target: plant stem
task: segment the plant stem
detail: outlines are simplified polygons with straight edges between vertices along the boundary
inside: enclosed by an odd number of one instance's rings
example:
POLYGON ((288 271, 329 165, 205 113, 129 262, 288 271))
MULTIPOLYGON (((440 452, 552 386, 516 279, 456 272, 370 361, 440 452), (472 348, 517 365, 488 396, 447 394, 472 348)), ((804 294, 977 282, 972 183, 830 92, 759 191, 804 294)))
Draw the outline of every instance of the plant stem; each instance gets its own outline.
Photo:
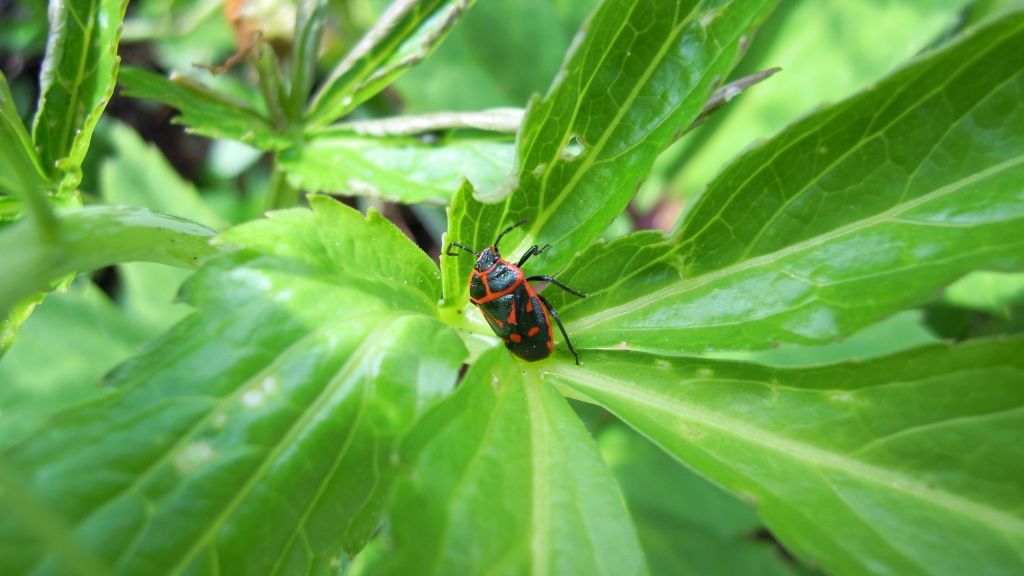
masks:
POLYGON ((260 41, 254 49, 253 62, 257 71, 259 86, 271 117, 272 125, 279 131, 285 131, 290 125, 289 117, 282 106, 282 102, 286 96, 276 58, 270 46, 265 42, 260 41))
POLYGON ((312 89, 315 77, 315 65, 323 31, 327 4, 326 0, 299 0, 298 5, 292 55, 292 79, 286 105, 288 115, 293 122, 301 122, 305 103, 312 89))
POLYGON ((298 203, 299 189, 291 185, 287 178, 284 170, 277 161, 275 154, 271 178, 268 191, 265 199, 264 206, 264 210, 272 210, 291 207, 298 203))

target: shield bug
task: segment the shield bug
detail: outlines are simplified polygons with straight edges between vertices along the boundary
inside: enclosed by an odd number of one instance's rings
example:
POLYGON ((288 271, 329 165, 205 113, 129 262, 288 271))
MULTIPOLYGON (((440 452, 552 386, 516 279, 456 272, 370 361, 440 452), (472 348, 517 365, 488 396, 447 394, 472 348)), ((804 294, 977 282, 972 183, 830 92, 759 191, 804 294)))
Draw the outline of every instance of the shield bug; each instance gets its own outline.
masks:
POLYGON ((545 281, 581 298, 587 295, 563 284, 550 276, 540 275, 526 277, 521 268, 532 256, 538 255, 551 246, 546 243, 542 248, 535 244, 523 254, 516 264, 501 258, 498 246, 503 236, 526 221, 520 221, 501 232, 493 244, 480 252, 456 242, 450 242, 445 253, 449 256, 458 256, 459 252, 451 252, 454 246, 475 255, 477 259, 469 280, 470 301, 477 306, 495 334, 503 340, 507 348, 516 356, 528 361, 538 361, 552 354, 553 344, 551 319, 557 324, 571 353, 579 365, 579 357, 574 349, 557 312, 531 285, 530 281, 545 281))

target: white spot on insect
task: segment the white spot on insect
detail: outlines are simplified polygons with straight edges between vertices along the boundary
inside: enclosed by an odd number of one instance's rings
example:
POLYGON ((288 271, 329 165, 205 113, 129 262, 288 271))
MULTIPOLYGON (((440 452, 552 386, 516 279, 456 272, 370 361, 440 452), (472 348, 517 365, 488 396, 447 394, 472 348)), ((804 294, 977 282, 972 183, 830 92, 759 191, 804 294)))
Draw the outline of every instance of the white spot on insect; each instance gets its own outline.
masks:
POLYGON ((734 86, 730 86, 725 89, 723 96, 725 101, 728 102, 730 101, 741 93, 741 88, 734 86))
POLYGON ((213 455, 213 448, 208 442, 197 442, 188 445, 175 455, 174 462, 176 468, 182 475, 187 474, 192 472, 211 459, 213 455))
POLYGON ((628 343, 624 340, 614 346, 614 349, 619 350, 629 350, 630 348, 628 343))
POLYGON ((540 163, 532 170, 532 174, 536 177, 541 177, 546 169, 546 163, 540 163))
POLYGON ((715 376, 714 370, 708 368, 699 368, 696 373, 698 377, 704 379, 709 379, 715 376))

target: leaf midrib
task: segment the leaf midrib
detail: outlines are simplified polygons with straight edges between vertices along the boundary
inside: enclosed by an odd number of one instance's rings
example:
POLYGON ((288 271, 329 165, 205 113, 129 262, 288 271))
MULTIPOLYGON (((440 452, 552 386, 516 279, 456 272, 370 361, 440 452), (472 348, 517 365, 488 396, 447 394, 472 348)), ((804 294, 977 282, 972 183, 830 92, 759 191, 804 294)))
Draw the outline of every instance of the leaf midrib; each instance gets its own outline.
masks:
MULTIPOLYGON (((78 73, 73 80, 73 89, 68 89, 71 97, 67 110, 66 118, 60 134, 60 154, 62 158, 68 154, 69 151, 71 132, 75 125, 74 119, 76 115, 75 111, 85 70, 91 51, 92 37, 96 20, 97 2, 90 2, 90 11, 88 17, 88 23, 83 30, 83 40, 78 69, 78 73)), ((83 25, 69 4, 66 8, 80 26, 83 25)), ((56 76, 59 81, 60 76, 58 67, 56 76)), ((53 158, 50 160, 60 160, 61 158, 53 158)))
MULTIPOLYGON (((346 457, 353 442, 358 433, 367 409, 368 400, 374 391, 376 382, 372 380, 357 388, 360 396, 357 410, 342 444, 336 455, 328 473, 317 486, 314 496, 310 500, 292 529, 290 536, 282 547, 277 559, 270 570, 271 576, 278 574, 296 539, 303 532, 311 514, 318 504, 331 481, 337 473, 346 457)), ((347 528, 355 517, 357 513, 353 513, 347 528)), ((366 359, 365 363, 372 365, 373 363, 366 359)), ((331 387, 333 383, 329 382, 326 387, 331 387)))
MULTIPOLYGON (((558 375, 565 385, 593 398, 587 391, 592 388, 599 391, 598 398, 603 394, 609 394, 626 401, 641 405, 653 411, 697 422, 741 443, 755 446, 764 451, 778 453, 780 457, 792 459, 812 465, 832 469, 903 494, 920 502, 935 504, 947 510, 993 528, 1004 534, 1024 535, 1024 521, 1001 510, 939 488, 931 488, 903 473, 884 469, 836 452, 831 452, 750 424, 742 420, 725 418, 720 415, 614 378, 578 369, 569 374, 560 372, 560 367, 552 365, 551 372, 558 375)), ((621 417, 620 411, 611 406, 606 407, 621 417)))
MULTIPOLYGON (((875 141, 894 125, 915 111, 924 103, 947 88, 954 77, 997 49, 1002 44, 993 42, 986 50, 978 51, 953 70, 947 72, 946 81, 935 86, 921 95, 914 105, 903 110, 883 126, 875 130, 871 136, 859 139, 855 146, 845 151, 811 179, 783 203, 761 227, 755 236, 747 245, 739 259, 746 259, 773 225, 785 213, 788 208, 801 199, 828 174, 837 166, 849 158, 869 143, 875 141)), ((944 128, 941 136, 937 138, 907 177, 904 186, 904 194, 911 183, 918 175, 920 168, 924 166, 951 132, 953 128, 957 126, 991 96, 1008 83, 1016 79, 1016 75, 1004 79, 987 94, 962 111, 961 115, 957 117, 944 128)), ((730 200, 730 204, 739 193, 737 188, 730 200)), ((760 169, 772 164, 766 162, 760 169)), ((895 91, 892 98, 900 92, 895 91)))
MULTIPOLYGON (((784 208, 807 192, 813 184, 819 181, 836 166, 861 148, 867 142, 883 134, 895 124, 916 110, 924 101, 947 88, 949 84, 957 74, 992 52, 1016 32, 1016 27, 1007 32, 1005 37, 988 45, 986 49, 971 55, 953 70, 948 72, 942 82, 927 91, 919 93, 915 101, 885 124, 877 127, 872 125, 866 135, 860 138, 856 144, 820 170, 817 174, 790 197, 783 206, 773 213, 771 220, 762 227, 754 241, 760 238, 764 230, 782 212, 784 208)), ((815 129, 801 135, 779 148, 763 161, 757 169, 752 171, 744 181, 734 188, 733 192, 714 214, 706 219, 702 227, 691 233, 687 232, 687 221, 681 230, 685 236, 680 242, 693 242, 703 234, 711 224, 720 217, 754 178, 770 167, 786 152, 817 134, 815 129)), ((975 109, 977 105, 991 94, 991 92, 965 110, 960 120, 975 109)), ((889 96, 890 101, 900 94, 902 90, 896 89, 889 96)), ((1009 77, 999 84, 1000 88, 1015 77, 1009 77)), ((744 254, 747 254, 756 242, 750 242, 744 254)), ((836 114, 841 110, 837 107, 830 114, 836 114)), ((933 61, 926 63, 934 67, 936 63, 933 61)), ((849 105, 851 101, 844 103, 849 105)))
POLYGON ((362 359, 369 355, 369 350, 373 349, 383 341, 381 334, 387 333, 387 328, 400 318, 409 315, 398 313, 379 318, 380 325, 364 339, 314 399, 262 459, 260 465, 240 488, 232 499, 196 539, 191 547, 181 555, 179 560, 167 570, 167 574, 180 574, 203 548, 209 545, 216 536, 220 528, 250 494, 258 483, 262 480, 277 461, 281 454, 292 447, 295 439, 307 428, 309 423, 330 400, 337 387, 356 377, 363 368, 362 359))
POLYGON ((523 386, 526 398, 530 432, 532 480, 531 495, 531 535, 530 539, 531 563, 531 574, 538 576, 546 576, 549 572, 551 550, 547 537, 550 532, 550 516, 548 508, 549 483, 546 464, 545 450, 550 444, 547 416, 538 386, 545 385, 538 379, 523 379, 519 384, 523 386))
MULTIPOLYGON (((1018 166, 1024 164, 1024 153, 950 183, 931 192, 864 219, 832 230, 828 232, 785 247, 785 248, 698 276, 692 280, 679 282, 573 322, 573 330, 582 332, 643 308, 650 304, 695 290, 722 279, 760 266, 773 264, 785 258, 816 247, 847 235, 855 233, 892 220, 908 211, 957 191, 969 185, 1018 166)), ((564 308, 570 309, 571 305, 564 308)))
MULTIPOLYGON (((699 6, 695 6, 688 14, 674 26, 660 46, 656 57, 651 59, 626 99, 617 109, 615 115, 591 150, 585 151, 582 164, 574 171, 570 180, 555 197, 552 202, 541 210, 531 224, 530 228, 513 252, 519 253, 527 249, 530 244, 561 204, 571 193, 598 158, 609 140, 642 90, 646 85, 656 69, 661 65, 670 46, 674 46, 683 29, 691 22, 699 6)), ((545 199, 549 180, 555 163, 560 162, 557 157, 562 146, 558 147, 555 158, 550 158, 540 188, 541 203, 545 199)), ((681 101, 686 101, 701 82, 695 82, 681 101)), ((568 125, 571 131, 580 108, 577 104, 573 112, 573 119, 568 125)), ((706 77, 711 68, 709 65, 701 74, 701 81, 706 77)), ((617 32, 616 37, 625 29, 628 19, 623 19, 624 24, 617 32)), ((721 58, 725 51, 721 49, 715 57, 715 63, 721 58)), ((614 43, 609 43, 609 49, 602 57, 602 61, 608 56, 614 43)), ((506 210, 511 202, 511 198, 506 201, 506 210)))
MULTIPOLYGON (((459 472, 458 479, 448 496, 447 508, 459 499, 460 494, 467 488, 472 471, 483 458, 484 454, 490 447, 488 443, 501 418, 493 416, 501 413, 511 394, 510 387, 508 383, 500 387, 490 411, 492 415, 481 434, 477 437, 478 442, 470 458, 459 472)), ((454 514, 450 513, 444 516, 444 524, 437 528, 439 532, 438 546, 433 559, 434 567, 424 572, 435 576, 440 576, 446 554, 451 552, 448 541, 453 523, 452 518, 454 514)), ((440 430, 459 424, 454 417, 445 422, 436 434, 440 435, 440 430)), ((477 386, 488 385, 485 383, 476 383, 477 386)))

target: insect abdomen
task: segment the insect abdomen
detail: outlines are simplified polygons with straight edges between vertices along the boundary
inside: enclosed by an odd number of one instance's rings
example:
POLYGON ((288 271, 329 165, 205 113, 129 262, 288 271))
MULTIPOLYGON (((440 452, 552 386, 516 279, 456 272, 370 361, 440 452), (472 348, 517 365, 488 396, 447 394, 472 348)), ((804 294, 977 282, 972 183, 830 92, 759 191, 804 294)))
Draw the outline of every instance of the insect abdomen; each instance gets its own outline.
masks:
POLYGON ((550 320, 547 310, 531 286, 525 282, 515 290, 515 326, 505 339, 506 347, 515 355, 527 361, 537 361, 548 357, 552 353, 553 345, 550 320))

